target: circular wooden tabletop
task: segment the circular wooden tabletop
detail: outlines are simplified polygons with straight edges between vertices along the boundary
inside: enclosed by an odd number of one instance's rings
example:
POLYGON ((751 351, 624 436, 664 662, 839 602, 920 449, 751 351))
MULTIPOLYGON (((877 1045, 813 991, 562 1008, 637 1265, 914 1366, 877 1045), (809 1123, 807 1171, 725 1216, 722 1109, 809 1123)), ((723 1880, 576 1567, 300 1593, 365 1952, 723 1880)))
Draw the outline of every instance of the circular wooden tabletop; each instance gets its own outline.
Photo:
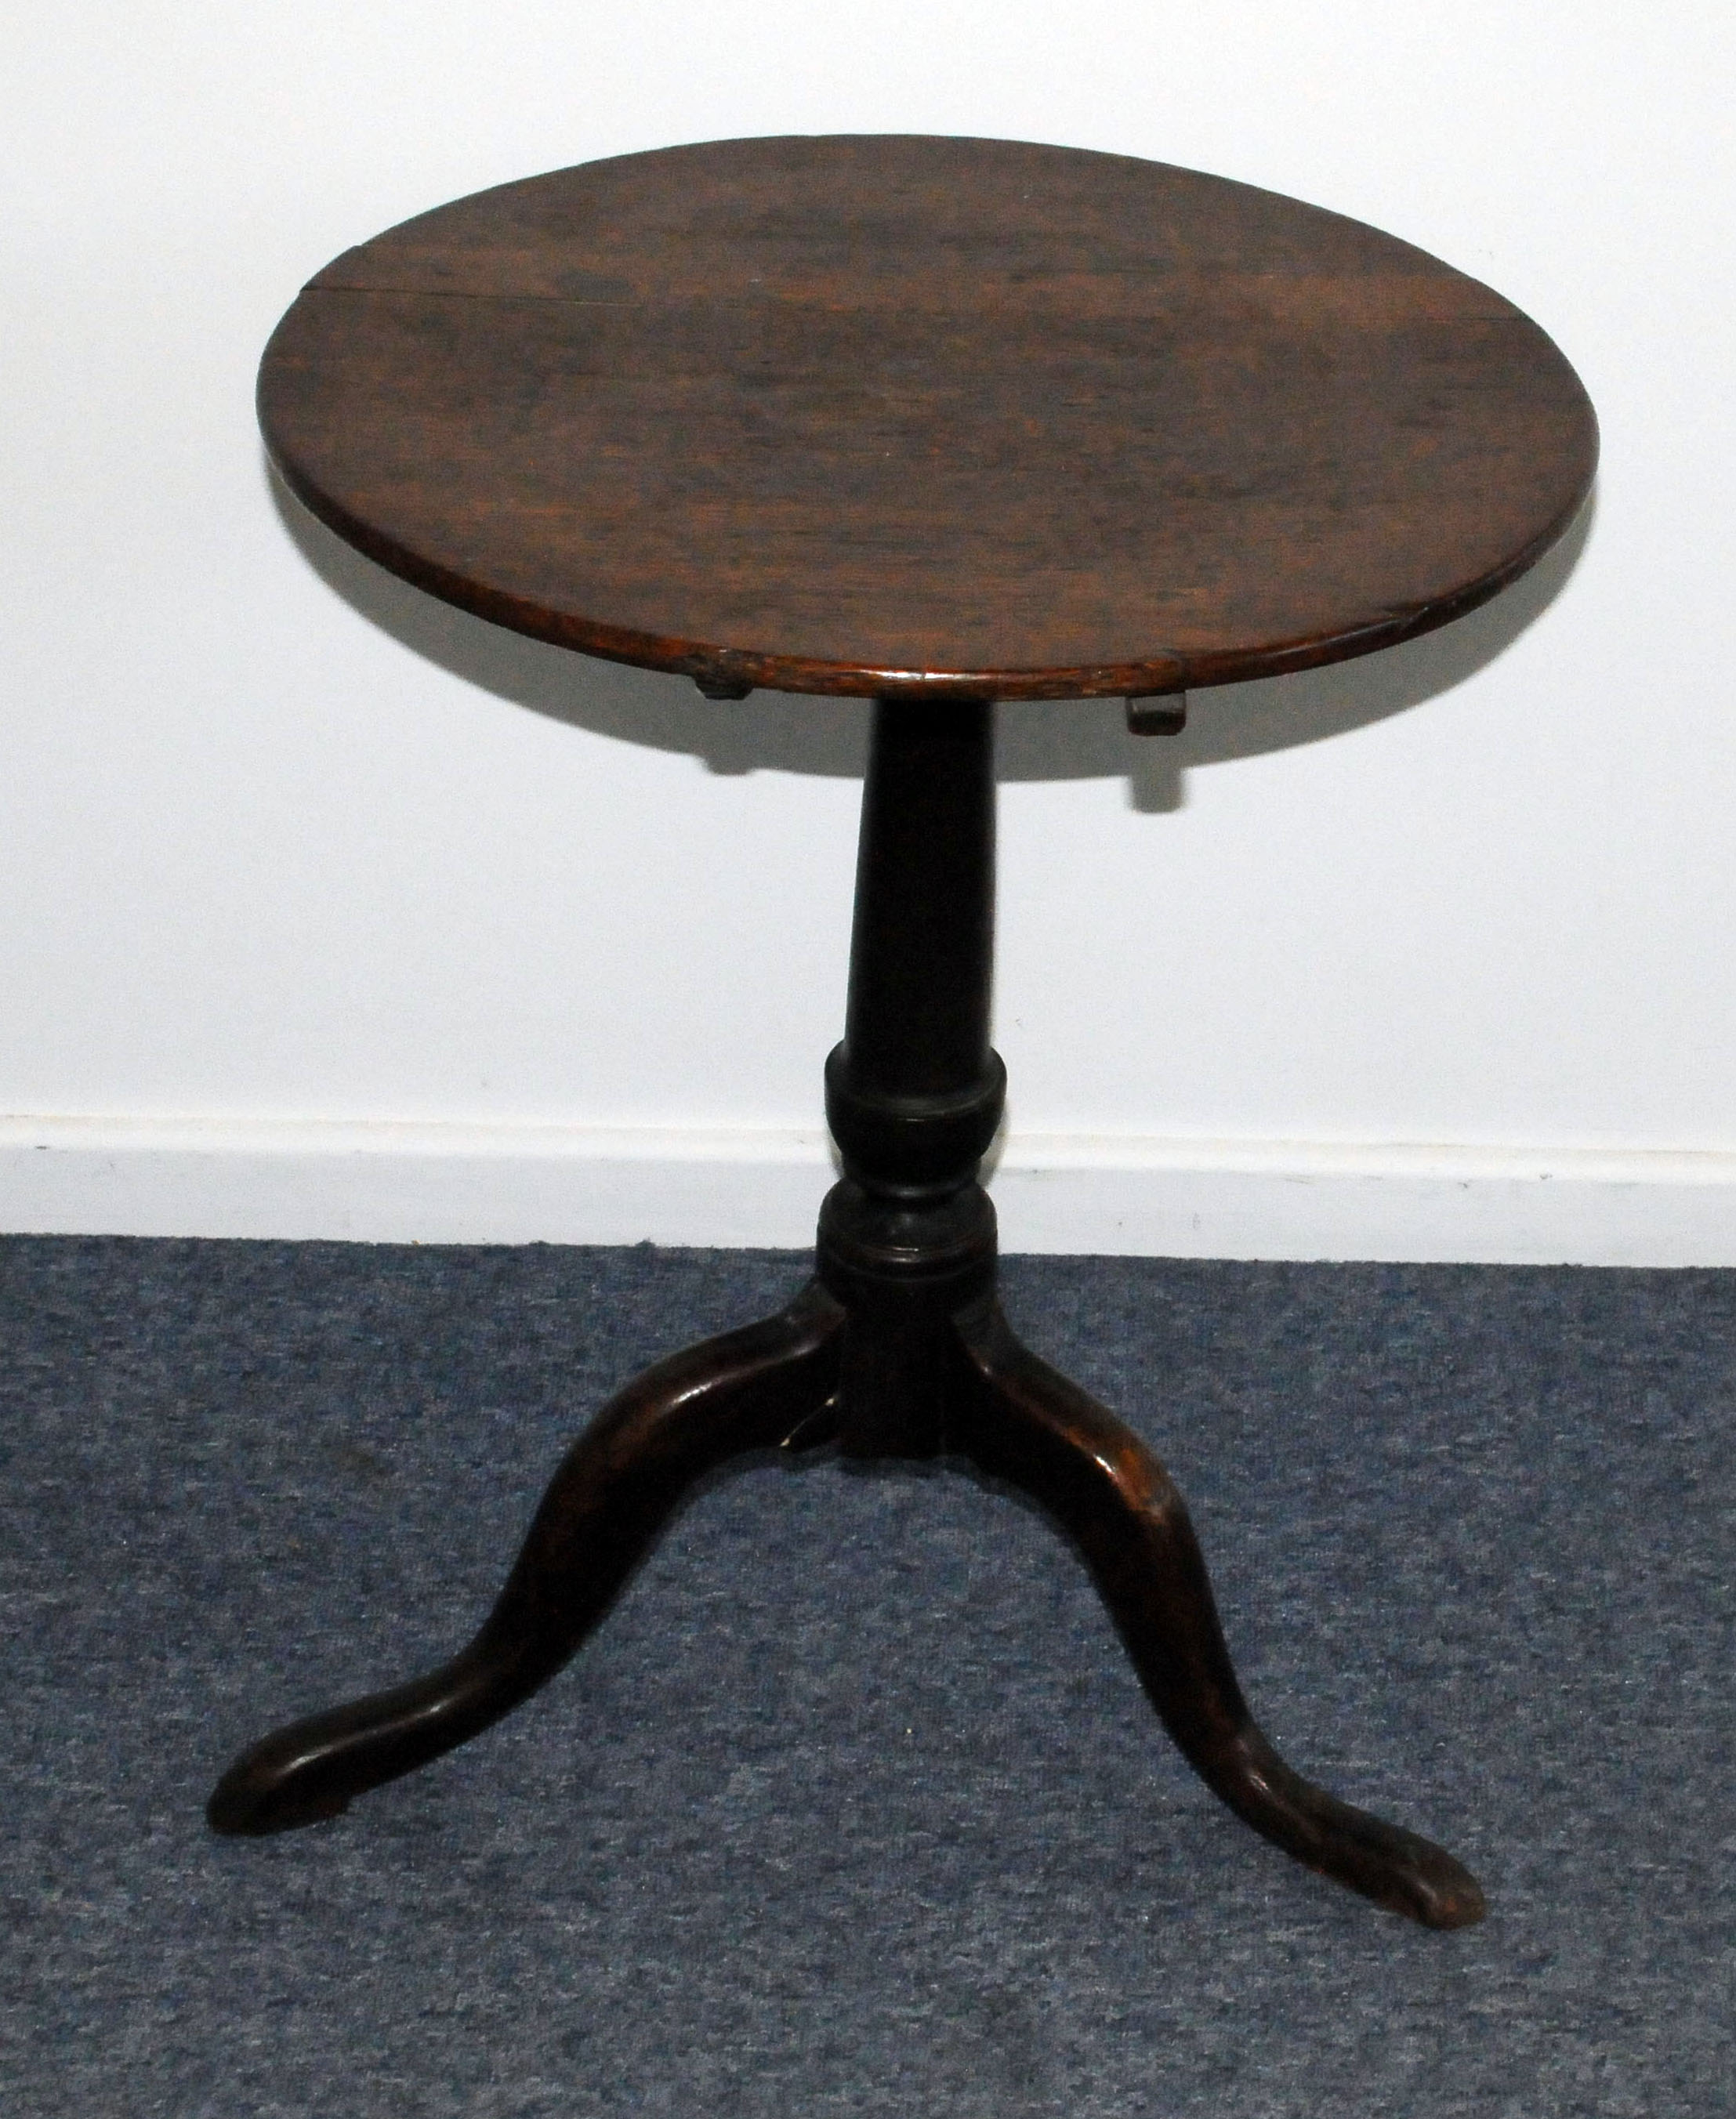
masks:
POLYGON ((606 160, 499 188, 426 213, 343 255, 309 283, 270 341, 259 385, 267 445, 291 489, 338 534, 397 573, 490 620, 586 651, 701 679, 807 693, 1075 698, 1213 684, 1336 661, 1426 631, 1473 608, 1527 568, 1568 526, 1589 489, 1597 452, 1595 420, 1579 380, 1545 333, 1488 287, 1360 223, 1237 183, 1122 156, 989 140, 866 136, 734 141, 606 160))

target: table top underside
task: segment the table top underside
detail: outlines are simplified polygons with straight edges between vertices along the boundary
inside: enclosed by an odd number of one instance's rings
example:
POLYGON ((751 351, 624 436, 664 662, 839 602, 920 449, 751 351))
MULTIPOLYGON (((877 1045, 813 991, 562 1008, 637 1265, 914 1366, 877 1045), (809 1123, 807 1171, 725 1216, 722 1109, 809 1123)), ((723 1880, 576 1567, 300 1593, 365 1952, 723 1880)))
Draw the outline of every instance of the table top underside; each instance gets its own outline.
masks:
POLYGON ((1223 683, 1343 659, 1446 623, 1525 571, 1571 522, 1595 467, 1596 424, 1573 370, 1539 327, 1482 284, 1362 225, 1247 186, 1130 158, 1007 142, 870 136, 731 141, 620 158, 501 187, 424 215, 341 257, 311 282, 277 328, 261 369, 260 412, 270 452, 293 490, 339 534, 395 572, 490 620, 592 653, 719 682, 811 693, 1079 698, 1223 683))

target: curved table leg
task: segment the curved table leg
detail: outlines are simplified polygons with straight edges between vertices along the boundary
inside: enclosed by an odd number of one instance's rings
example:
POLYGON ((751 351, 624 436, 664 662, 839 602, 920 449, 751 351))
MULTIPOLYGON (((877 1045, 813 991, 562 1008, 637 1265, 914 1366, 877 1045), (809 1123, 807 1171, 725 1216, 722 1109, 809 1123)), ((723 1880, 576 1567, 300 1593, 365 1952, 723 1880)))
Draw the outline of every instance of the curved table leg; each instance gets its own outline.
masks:
POLYGON ((959 1320, 978 1388, 963 1395, 949 1442, 988 1474, 1021 1489, 1052 1513, 1075 1538, 1167 1730, 1205 1783, 1251 1826, 1301 1862, 1386 1907, 1437 1929, 1464 1927, 1483 1917, 1485 1900, 1475 1880, 1455 1859, 1429 1842, 1344 1803, 1303 1779, 1283 1762, 1257 1727, 1242 1695, 1219 1624, 1203 1558, 1180 1495, 1154 1456, 1096 1400, 1020 1345, 996 1308, 982 1324, 959 1320))
POLYGON ((207 1808, 210 1824, 218 1833, 261 1834, 311 1823, 340 1814, 355 1795, 414 1770, 490 1725, 553 1676, 574 1653, 686 1491, 699 1476, 743 1452, 777 1445, 808 1428, 836 1388, 842 1309, 816 1283, 777 1316, 700 1343, 655 1366, 610 1400, 569 1454, 545 1493, 506 1584, 480 1632, 456 1658, 419 1680, 306 1718, 274 1733, 243 1755, 222 1778, 207 1808))

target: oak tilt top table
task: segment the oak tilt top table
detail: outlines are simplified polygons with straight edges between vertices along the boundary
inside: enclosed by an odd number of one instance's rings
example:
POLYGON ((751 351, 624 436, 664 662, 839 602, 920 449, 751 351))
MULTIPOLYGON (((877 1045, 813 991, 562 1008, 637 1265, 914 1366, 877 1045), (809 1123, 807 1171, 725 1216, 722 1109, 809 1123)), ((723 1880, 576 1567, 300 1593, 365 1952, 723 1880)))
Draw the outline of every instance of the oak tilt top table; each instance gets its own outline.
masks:
POLYGON ((1568 526, 1590 486, 1597 429, 1582 387, 1546 335, 1485 285, 1372 229, 1245 185, 1121 156, 991 141, 851 136, 730 141, 616 158, 498 188, 416 218, 340 257, 309 282, 271 340, 259 389, 267 447, 293 491, 340 536, 398 574, 490 621, 591 654, 685 675, 722 701, 762 688, 874 699, 844 1039, 826 1063, 827 1113, 845 1173, 821 1206, 815 1278, 787 1311, 661 1361, 603 1407, 557 1472, 495 1607, 470 1645, 431 1675, 278 1731, 230 1767, 208 1809, 218 1831, 265 1833, 320 1820, 477 1733, 565 1663, 694 1480, 740 1452, 833 1446, 847 1458, 959 1456, 1037 1498, 1077 1541, 1164 1726, 1208 1784, 1250 1825, 1306 1863, 1430 1926, 1475 1921, 1483 1895, 1451 1856, 1312 1787, 1259 1732, 1238 1688, 1186 1509, 1159 1463, 1105 1408, 1018 1344, 995 1303, 995 1218, 977 1171, 1000 1118, 1005 1075, 988 1041, 993 868, 992 702, 1123 695, 1136 732, 1181 726, 1186 691, 1358 656, 1450 621, 1521 574, 1568 526))

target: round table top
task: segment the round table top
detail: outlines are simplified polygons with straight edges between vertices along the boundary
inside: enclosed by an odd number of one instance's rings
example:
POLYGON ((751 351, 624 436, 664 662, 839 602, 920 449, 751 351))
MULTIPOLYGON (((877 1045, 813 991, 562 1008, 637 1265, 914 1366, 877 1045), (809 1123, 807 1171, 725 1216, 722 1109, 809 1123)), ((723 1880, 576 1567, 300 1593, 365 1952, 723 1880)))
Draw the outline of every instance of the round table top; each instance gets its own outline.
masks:
POLYGON ((852 136, 733 141, 614 158, 499 187, 426 213, 343 255, 310 281, 270 341, 259 385, 267 445, 291 489, 337 533, 392 570, 491 621, 593 654, 729 684, 810 693, 1073 698, 1167 691, 1315 665, 1381 647, 1459 616, 1525 571, 1570 524, 1594 474, 1597 429, 1584 388, 1546 334, 1491 290, 1405 243, 1346 218, 1237 183, 1116 155, 976 139, 852 136))

